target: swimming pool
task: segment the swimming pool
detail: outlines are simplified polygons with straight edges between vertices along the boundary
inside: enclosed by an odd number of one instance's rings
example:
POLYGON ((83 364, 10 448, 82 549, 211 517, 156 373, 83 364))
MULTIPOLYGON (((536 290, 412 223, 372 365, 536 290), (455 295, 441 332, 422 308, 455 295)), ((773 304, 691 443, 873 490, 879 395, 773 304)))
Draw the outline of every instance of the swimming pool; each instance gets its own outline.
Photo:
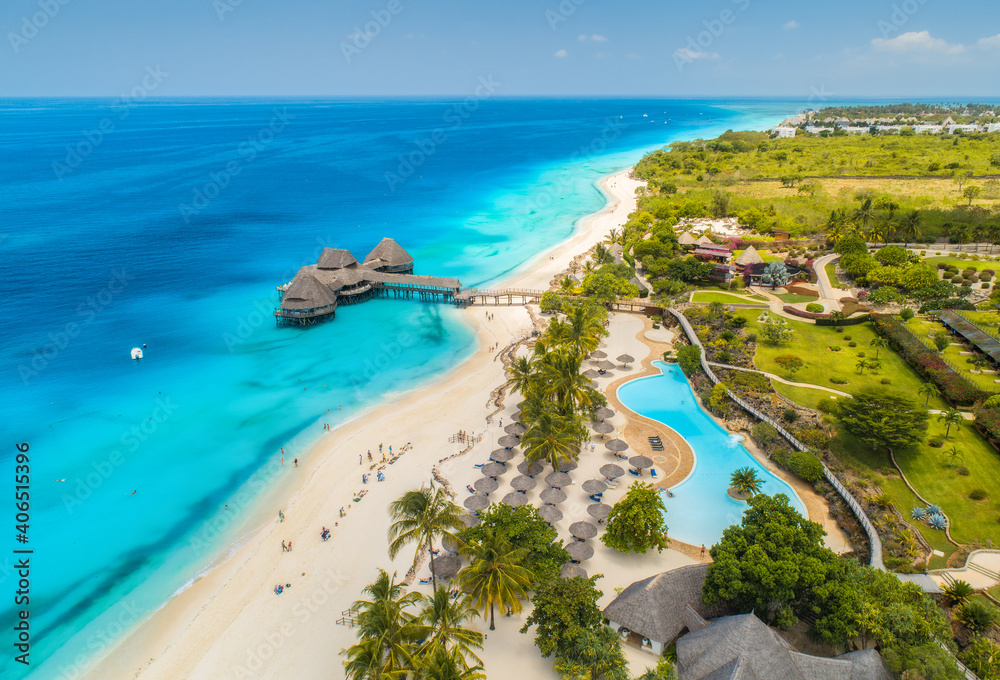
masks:
POLYGON ((762 492, 771 495, 782 492, 789 497, 791 505, 804 516, 809 517, 804 504, 791 487, 760 464, 742 445, 740 436, 729 433, 715 422, 699 405, 685 376, 677 365, 657 361, 653 363, 662 374, 629 381, 618 389, 618 398, 622 404, 637 413, 662 423, 676 431, 690 444, 695 454, 695 467, 682 483, 672 488, 673 499, 662 493, 667 510, 668 536, 689 544, 710 546, 718 541, 727 527, 740 522, 746 503, 732 499, 727 493, 731 473, 739 468, 752 467, 763 482, 762 492))

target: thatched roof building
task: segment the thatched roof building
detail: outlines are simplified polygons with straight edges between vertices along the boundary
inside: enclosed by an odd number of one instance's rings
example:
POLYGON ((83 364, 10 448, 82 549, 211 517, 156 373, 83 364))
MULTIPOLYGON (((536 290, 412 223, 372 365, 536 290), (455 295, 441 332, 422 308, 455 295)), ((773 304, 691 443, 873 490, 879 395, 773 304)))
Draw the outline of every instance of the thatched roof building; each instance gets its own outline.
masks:
POLYGON ((709 618, 730 613, 723 606, 706 606, 700 598, 708 567, 707 563, 678 568, 631 584, 604 609, 603 613, 613 629, 623 634, 627 631, 641 646, 658 654, 686 628, 691 614, 704 618, 709 618))
POLYGON ((282 297, 281 309, 288 311, 306 312, 331 307, 336 308, 337 297, 329 288, 321 283, 312 274, 306 274, 302 276, 297 276, 282 297))
POLYGON ((679 236, 678 241, 680 245, 694 245, 698 242, 691 233, 686 231, 679 236))
POLYGON ((342 269, 352 267, 358 265, 357 261, 351 253, 345 249, 325 248, 322 253, 317 263, 317 268, 331 270, 342 269))
POLYGON ((365 266, 381 272, 404 273, 413 273, 414 258, 395 241, 390 238, 384 238, 367 256, 364 262, 365 266))
POLYGON ((316 264, 301 267, 292 281, 279 289, 282 295, 280 307, 274 312, 279 323, 309 325, 332 317, 338 305, 362 302, 378 295, 408 298, 415 297, 426 300, 454 299, 461 289, 461 282, 454 278, 413 276, 413 258, 392 239, 385 238, 369 254, 363 265, 346 249, 325 248, 316 264))
POLYGON ((743 266, 763 263, 763 260, 759 253, 754 246, 750 245, 736 259, 734 263, 737 265, 743 266))
POLYGON ((784 680, 891 680, 891 676, 883 664, 880 656, 875 650, 862 650, 832 658, 817 657, 800 653, 752 613, 719 618, 680 638, 677 643, 677 666, 679 680, 767 680, 780 678, 784 680))
POLYGON ((695 245, 714 245, 714 243, 707 235, 703 235, 695 241, 695 245))

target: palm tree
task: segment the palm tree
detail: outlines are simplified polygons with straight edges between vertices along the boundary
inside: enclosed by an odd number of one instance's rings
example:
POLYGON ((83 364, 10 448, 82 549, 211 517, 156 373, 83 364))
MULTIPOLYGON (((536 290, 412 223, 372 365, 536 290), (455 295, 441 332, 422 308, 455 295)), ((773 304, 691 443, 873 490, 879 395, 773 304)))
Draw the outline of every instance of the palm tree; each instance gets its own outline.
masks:
POLYGON ((841 310, 836 310, 830 313, 830 318, 838 327, 846 319, 845 315, 841 310))
POLYGON ((867 366, 873 373, 877 374, 882 367, 884 363, 880 360, 872 360, 868 362, 867 366))
POLYGON ((964 244, 969 242, 971 240, 973 231, 971 227, 967 224, 963 224, 956 227, 952 230, 954 237, 958 240, 959 246, 959 251, 961 251, 964 244))
POLYGON ((964 457, 963 452, 955 446, 953 444, 945 453, 949 456, 950 464, 953 468, 957 461, 962 461, 964 457))
POLYGON ((563 341, 576 352, 582 355, 591 353, 597 348, 601 338, 609 335, 607 330, 594 310, 588 309, 583 305, 576 305, 568 314, 566 318, 566 333, 563 341))
POLYGON ((516 357, 508 370, 509 377, 507 384, 513 389, 519 392, 522 396, 527 395, 530 390, 531 383, 535 376, 535 368, 531 360, 526 357, 516 357))
POLYGON ((560 414, 554 404, 550 403, 542 407, 530 422, 526 432, 522 435, 521 442, 526 460, 531 461, 546 460, 556 468, 560 462, 578 457, 578 446, 582 439, 580 431, 582 427, 577 416, 560 414))
POLYGON ((881 337, 877 337, 870 341, 870 347, 874 348, 876 352, 875 359, 878 359, 879 350, 888 346, 888 343, 886 339, 881 337))
POLYGON ((937 421, 946 423, 946 438, 948 438, 950 433, 950 427, 953 425, 957 425, 962 422, 963 417, 961 412, 953 408, 948 408, 940 413, 937 421))
POLYGON ((485 680, 486 676, 482 672, 483 668, 480 664, 472 667, 465 666, 462 660, 456 655, 441 651, 422 659, 420 671, 418 676, 419 680, 485 680))
MULTIPOLYGON (((388 531, 389 541, 389 555, 394 558, 405 545, 415 543, 417 547, 413 566, 417 564, 421 549, 433 550, 433 541, 439 536, 448 537, 456 541, 458 540, 454 532, 465 526, 461 518, 462 512, 459 507, 450 501, 442 488, 436 488, 432 482, 430 486, 406 492, 389 506, 390 516, 393 522, 388 531)), ((431 564, 432 588, 436 591, 436 578, 432 559, 431 564)))
POLYGON ((934 384, 930 382, 926 382, 918 389, 918 393, 922 395, 928 395, 924 406, 928 406, 930 398, 940 396, 940 389, 934 384))
POLYGON ((495 630, 495 606, 516 613, 521 611, 522 599, 526 598, 533 576, 530 570, 522 565, 529 551, 524 548, 514 548, 509 541, 495 533, 491 527, 483 531, 481 541, 468 544, 465 549, 471 563, 459 573, 458 579, 463 590, 470 594, 473 605, 484 614, 488 611, 490 616, 490 631, 495 630))
POLYGON ((867 360, 863 358, 859 358, 856 364, 856 368, 860 376, 863 372, 868 366, 867 360))
POLYGON ((866 231, 866 236, 869 241, 875 244, 885 239, 887 231, 886 226, 876 219, 866 231))
POLYGON ((560 282, 560 288, 563 293, 568 293, 572 291, 575 286, 575 281, 568 275, 563 277, 560 282))
POLYGON ((987 232, 988 238, 990 245, 990 253, 992 253, 994 246, 1000 243, 1000 224, 993 223, 989 226, 987 232))
POLYGON ((571 413, 592 405, 595 394, 592 381, 580 373, 582 356, 566 348, 549 354, 541 365, 540 384, 544 386, 544 392, 555 399, 564 413, 571 413))
POLYGON ((614 261, 614 257, 609 249, 602 243, 600 243, 595 246, 593 258, 598 265, 606 264, 614 261))
POLYGON ((909 240, 916 240, 921 235, 920 222, 920 214, 918 210, 913 210, 905 215, 899 222, 899 234, 904 240, 904 248, 908 246, 909 240))
POLYGON ((974 595, 975 591, 969 583, 960 579, 956 579, 942 588, 942 591, 952 604, 961 604, 967 601, 974 595))
POLYGON ((730 478, 731 488, 741 495, 750 496, 759 493, 764 482, 759 477, 757 471, 750 467, 745 467, 736 470, 732 473, 730 478))
POLYGON ((628 680, 631 676, 624 661, 618 636, 612 629, 606 626, 600 626, 596 630, 580 628, 568 635, 565 643, 566 651, 564 656, 556 661, 555 668, 562 677, 568 677, 593 680, 600 678, 604 680, 628 680))
POLYGON ((416 621, 416 617, 407 610, 422 600, 423 596, 419 592, 402 593, 404 584, 395 580, 395 574, 390 576, 385 570, 380 569, 378 578, 362 591, 369 599, 356 601, 352 607, 358 611, 357 622, 360 642, 345 650, 348 660, 346 664, 347 676, 352 680, 367 680, 371 678, 405 678, 412 667, 414 646, 423 636, 422 628, 416 621))
POLYGON ((849 223, 849 219, 846 210, 842 209, 834 209, 831 213, 826 225, 827 232, 830 239, 835 242, 845 235, 849 223))
POLYGON ((424 627, 425 639, 418 652, 418 657, 425 658, 443 656, 460 661, 463 668, 468 669, 472 660, 478 666, 482 666, 482 661, 475 652, 483 648, 483 634, 465 626, 466 622, 480 614, 472 607, 468 595, 454 600, 446 588, 434 592, 433 596, 427 600, 419 618, 424 627))
POLYGON ((608 232, 607 239, 608 243, 613 244, 618 243, 622 235, 618 229, 613 228, 608 232))
POLYGON ((583 266, 583 273, 585 277, 596 272, 597 268, 591 260, 587 260, 583 266))
POLYGON ((865 198, 862 202, 860 207, 854 210, 852 217, 853 223, 859 226, 863 232, 867 233, 870 223, 875 219, 875 211, 873 206, 873 202, 871 198, 865 198))

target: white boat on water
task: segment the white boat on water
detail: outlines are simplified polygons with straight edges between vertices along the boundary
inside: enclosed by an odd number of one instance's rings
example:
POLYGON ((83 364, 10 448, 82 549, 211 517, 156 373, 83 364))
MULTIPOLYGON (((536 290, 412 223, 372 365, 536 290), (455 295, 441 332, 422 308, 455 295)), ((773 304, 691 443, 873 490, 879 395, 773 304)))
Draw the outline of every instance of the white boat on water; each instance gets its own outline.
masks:
POLYGON ((131 359, 135 360, 139 360, 143 358, 143 353, 142 349, 138 347, 134 347, 131 351, 131 359))

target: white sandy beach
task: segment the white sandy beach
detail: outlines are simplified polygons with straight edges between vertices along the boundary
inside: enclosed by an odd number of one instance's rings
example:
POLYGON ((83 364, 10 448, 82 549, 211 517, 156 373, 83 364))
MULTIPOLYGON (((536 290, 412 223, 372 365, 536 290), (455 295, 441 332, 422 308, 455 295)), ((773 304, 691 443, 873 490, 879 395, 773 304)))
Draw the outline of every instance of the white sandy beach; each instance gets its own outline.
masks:
MULTIPOLYGON (((484 462, 502 432, 498 416, 488 430, 485 419, 490 392, 504 381, 502 364, 488 348, 497 343, 502 347, 532 328, 524 307, 471 307, 466 313, 477 328, 479 347, 475 354, 443 380, 386 404, 325 436, 300 468, 290 472, 299 478, 290 497, 272 509, 285 511, 285 522, 269 521, 228 558, 161 609, 91 669, 87 677, 108 680, 132 678, 155 679, 301 678, 307 680, 342 676, 342 649, 355 642, 354 629, 336 623, 380 567, 397 571, 401 579, 413 560, 409 549, 392 562, 386 554, 387 504, 404 492, 431 480, 431 468, 441 459, 461 451, 461 446, 447 440, 460 430, 484 434, 483 439, 470 453, 440 465, 440 471, 454 486, 459 504, 464 498, 464 488, 480 476, 473 464, 484 462), (409 441, 413 448, 386 470, 386 481, 362 485, 361 476, 370 466, 357 464, 357 454, 376 449, 380 442, 397 450, 409 441), (334 530, 329 542, 319 540, 323 525, 334 530), (274 595, 274 585, 291 583, 281 596, 274 595), (351 500, 361 488, 369 492, 359 503, 351 500), (293 552, 282 553, 281 541, 292 541, 293 552), (341 506, 348 510, 345 518, 338 517, 341 506)), ((620 227, 635 208, 637 183, 625 171, 607 178, 601 183, 611 202, 600 212, 583 219, 573 237, 520 268, 505 285, 541 289, 575 257, 601 240, 611 228, 620 227)), ((530 636, 517 633, 521 621, 501 618, 482 655, 490 677, 554 678, 550 659, 540 658, 530 636)), ((610 601, 615 587, 692 560, 674 551, 636 557, 621 556, 597 544, 597 555, 584 565, 590 572, 610 575, 599 583, 610 601)), ((642 319, 617 314, 613 319, 614 337, 623 339, 621 349, 640 359, 649 352, 635 337, 642 319)), ((568 488, 570 500, 561 506, 566 516, 557 526, 565 539, 570 522, 586 518, 586 495, 577 487, 568 488)), ((582 460, 575 485, 593 477, 608 455, 599 451, 582 460)), ((655 661, 636 651, 636 670, 655 661)), ((607 494, 612 503, 625 488, 607 494)), ((511 398, 504 413, 513 412, 511 398)), ((418 576, 429 575, 425 564, 418 576)), ((611 356, 620 352, 616 340, 611 356)))

